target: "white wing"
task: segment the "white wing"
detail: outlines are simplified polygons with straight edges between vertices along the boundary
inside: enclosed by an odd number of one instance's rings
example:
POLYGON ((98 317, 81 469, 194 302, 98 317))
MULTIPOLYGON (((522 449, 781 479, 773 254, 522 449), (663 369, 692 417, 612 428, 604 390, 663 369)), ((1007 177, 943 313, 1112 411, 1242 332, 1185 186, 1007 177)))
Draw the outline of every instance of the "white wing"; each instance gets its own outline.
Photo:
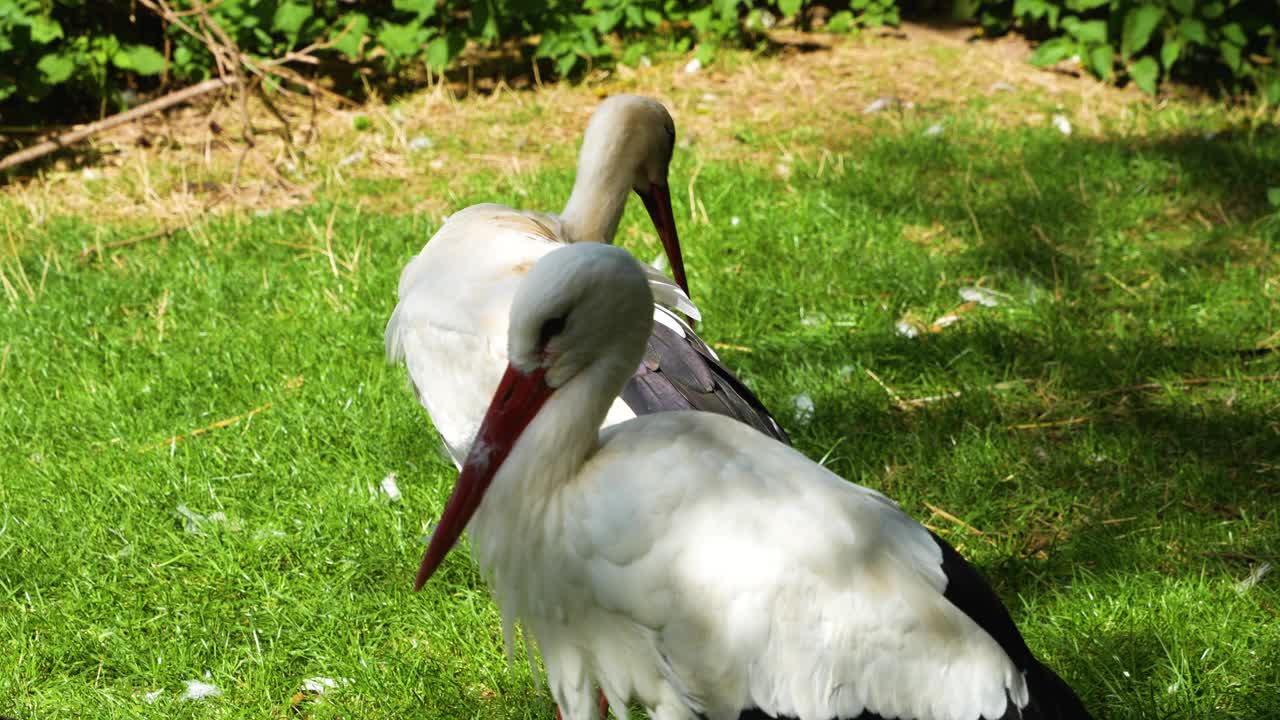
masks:
POLYGON ((652 630, 671 686, 682 688, 688 705, 712 720, 735 717, 754 706, 771 715, 810 718, 853 718, 867 709, 884 717, 966 720, 1001 717, 1009 697, 1021 706, 1028 695, 1022 676, 994 639, 945 599, 941 551, 929 533, 881 494, 849 483, 742 424, 705 413, 666 413, 645 416, 602 433, 602 446, 578 478, 583 506, 564 510, 582 525, 569 531, 587 565, 587 587, 603 609, 621 614, 652 630), (736 451, 754 445, 750 455, 736 451))
POLYGON ((403 269, 399 285, 399 301, 387 325, 385 339, 390 361, 404 360, 419 400, 428 413, 456 463, 463 459, 506 363, 506 333, 511 299, 528 269, 543 255, 559 246, 552 229, 535 217, 503 206, 487 204, 473 206, 452 215, 415 258, 403 269))

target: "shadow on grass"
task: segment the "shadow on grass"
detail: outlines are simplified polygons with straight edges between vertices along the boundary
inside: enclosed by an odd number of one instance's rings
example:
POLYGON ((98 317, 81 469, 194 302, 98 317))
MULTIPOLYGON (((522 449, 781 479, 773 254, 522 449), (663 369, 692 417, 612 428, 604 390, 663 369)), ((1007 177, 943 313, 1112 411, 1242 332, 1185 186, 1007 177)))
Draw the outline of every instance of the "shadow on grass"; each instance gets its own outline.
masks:
MULTIPOLYGON (((1163 468, 1166 472, 1141 489, 1128 488, 1111 509, 1118 514, 1142 513, 1168 502, 1169 485, 1180 464, 1195 470, 1177 479, 1177 491, 1200 512, 1211 511, 1238 518, 1240 502, 1273 502, 1280 491, 1280 424, 1262 401, 1225 399, 1218 383, 1184 387, 1185 399, 1171 399, 1148 383, 1153 377, 1186 377, 1209 371, 1270 376, 1280 370, 1271 358, 1244 372, 1228 341, 1221 347, 1172 347, 1146 335, 1104 346, 1080 330, 1047 339, 987 324, 920 339, 907 339, 892 335, 850 335, 833 354, 906 377, 936 375, 960 355, 991 377, 1024 379, 1043 386, 1051 401, 960 383, 962 396, 909 412, 885 410, 883 399, 871 406, 839 384, 815 389, 814 399, 818 412, 810 427, 829 427, 847 436, 846 445, 866 468, 881 468, 896 463, 901 445, 882 441, 887 437, 907 437, 923 463, 942 467, 953 448, 950 438, 972 431, 1011 434, 1010 446, 1030 450, 1043 445, 1042 476, 1082 482, 1083 494, 1112 493, 1114 476, 1103 462, 1054 451, 1085 431, 1107 446, 1123 448, 1131 457, 1125 467, 1163 468)), ((1265 392, 1268 382, 1230 384, 1247 395, 1265 392)), ((780 357, 801 356, 804 347, 774 347, 780 357)))
MULTIPOLYGON (((1214 137, 1187 135, 1118 139, 1065 139, 1049 130, 1020 144, 1007 144, 1008 134, 922 142, 916 137, 904 135, 874 143, 860 159, 872 166, 894 168, 889 178, 880 173, 851 174, 835 192, 845 192, 878 213, 905 218, 911 222, 967 229, 974 235, 973 260, 1033 276, 1048 284, 1079 288, 1101 264, 1091 253, 1097 244, 1121 231, 1125 242, 1142 243, 1145 232, 1191 218, 1197 233, 1190 243, 1165 251, 1156 272, 1174 272, 1189 266, 1202 267, 1253 259, 1266 248, 1258 237, 1230 240, 1223 235, 1223 224, 1248 225, 1277 213, 1267 198, 1268 183, 1280 183, 1280 143, 1274 131, 1238 131, 1214 137)), ((1280 221, 1260 228, 1280 237, 1280 221)))
MULTIPOLYGON (((963 515, 972 510, 1009 535, 997 554, 985 553, 980 569, 1008 603, 1069 587, 1081 571, 1114 578, 1153 573, 1176 580, 1205 575, 1236 582, 1280 550, 1280 431, 1273 383, 1239 381, 1152 389, 1133 387, 1161 379, 1280 374, 1276 355, 1247 358, 1240 352, 1274 329, 1273 301, 1254 293, 1276 266, 1280 216, 1267 199, 1267 188, 1280 182, 1280 139, 1272 132, 1114 139, 1064 138, 1055 132, 967 134, 962 127, 932 143, 902 132, 849 152, 857 170, 811 187, 840 215, 884 217, 906 226, 941 227, 965 240, 961 250, 928 261, 947 285, 959 278, 987 277, 1008 289, 1026 278, 1053 289, 1052 297, 995 319, 980 316, 936 335, 903 339, 888 329, 831 332, 820 338, 781 335, 751 340, 763 384, 781 380, 789 366, 813 367, 832 377, 840 366, 872 367, 892 384, 935 380, 964 394, 905 413, 865 380, 807 384, 818 413, 806 427, 786 427, 813 458, 834 447, 851 462, 835 470, 916 504, 922 500, 963 515), (1124 286, 1124 281, 1153 276, 1161 282, 1138 292, 1124 286), (990 389, 998 381, 1027 380, 1009 391, 990 389), (887 468, 909 467, 907 488, 887 468), (1208 307, 1213 322, 1196 320, 1196 307, 1208 307)), ((1138 674, 1165 661, 1153 637, 1118 633, 1091 638, 1083 652, 1099 663, 1115 655, 1138 674)), ((846 290, 870 295, 886 309, 897 303, 895 281, 865 274, 871 287, 846 290)), ((878 253, 873 266, 892 268, 897 252, 920 257, 889 240, 848 254, 878 253)), ((1267 718, 1278 697, 1242 699, 1239 717, 1267 718)), ((932 283, 903 273, 902 286, 929 297, 932 283)), ((1101 676, 1084 684, 1097 705, 1110 692, 1101 676)))

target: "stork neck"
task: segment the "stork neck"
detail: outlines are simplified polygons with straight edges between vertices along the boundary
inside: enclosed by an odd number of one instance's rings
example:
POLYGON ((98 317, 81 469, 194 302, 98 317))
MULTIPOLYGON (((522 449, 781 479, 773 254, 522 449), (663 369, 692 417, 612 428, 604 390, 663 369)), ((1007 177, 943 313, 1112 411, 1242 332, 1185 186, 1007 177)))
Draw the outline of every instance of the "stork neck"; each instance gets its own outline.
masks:
POLYGON ((584 156, 569 200, 560 216, 573 242, 612 242, 624 210, 631 187, 627 174, 610 170, 584 156))
POLYGON ((522 473, 523 477, 511 479, 520 486, 519 492, 531 501, 552 496, 562 486, 571 481, 594 452, 598 444, 600 428, 613 402, 636 365, 610 367, 607 363, 599 363, 585 371, 561 388, 549 399, 533 422, 528 426, 504 464, 504 471, 509 467, 522 473))

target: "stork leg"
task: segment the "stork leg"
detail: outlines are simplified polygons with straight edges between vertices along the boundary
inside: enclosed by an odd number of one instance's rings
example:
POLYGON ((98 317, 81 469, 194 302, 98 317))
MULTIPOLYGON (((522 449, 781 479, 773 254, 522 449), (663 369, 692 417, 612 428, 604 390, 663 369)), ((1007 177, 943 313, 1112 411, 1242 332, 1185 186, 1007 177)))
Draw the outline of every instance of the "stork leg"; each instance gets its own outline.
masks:
MULTIPOLYGON (((598 690, 598 705, 599 717, 603 719, 608 717, 608 712, 609 704, 607 699, 602 690, 598 690)), ((555 710, 555 716, 556 720, 563 720, 563 718, 559 707, 557 706, 555 710)))

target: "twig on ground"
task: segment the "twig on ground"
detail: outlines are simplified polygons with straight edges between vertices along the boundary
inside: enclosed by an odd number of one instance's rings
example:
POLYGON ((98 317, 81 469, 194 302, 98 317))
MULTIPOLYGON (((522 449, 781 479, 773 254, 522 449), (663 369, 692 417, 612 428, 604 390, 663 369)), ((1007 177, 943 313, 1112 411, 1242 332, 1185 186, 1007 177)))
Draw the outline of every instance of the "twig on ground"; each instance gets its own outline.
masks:
MULTIPOLYGON (((174 447, 177 443, 200 436, 209 432, 235 424, 243 420, 247 420, 273 406, 273 402, 267 402, 261 405, 241 414, 220 420, 209 425, 201 427, 184 434, 175 435, 160 442, 154 443, 140 448, 139 452, 146 452, 167 446, 174 447)), ((301 386, 304 381, 304 376, 297 376, 285 382, 282 390, 291 391, 301 386)))
POLYGON ((97 244, 87 247, 81 251, 79 257, 80 261, 86 261, 96 254, 100 255, 109 250, 155 239, 172 237, 176 233, 184 229, 184 226, 170 227, 166 226, 161 229, 132 237, 104 244, 97 244))
MULTIPOLYGON (((1226 376, 1189 378, 1172 380, 1169 384, 1185 386, 1196 386, 1232 382, 1258 382, 1262 383, 1280 381, 1280 374, 1271 374, 1269 375, 1230 377, 1226 376)), ((1119 387, 1102 392, 1096 397, 1106 397, 1114 395, 1163 389, 1166 384, 1151 382, 1119 387)))
POLYGON ((980 536, 984 536, 987 534, 952 514, 942 509, 928 503, 924 504, 932 513, 966 529, 980 536))
POLYGON ((163 342, 165 330, 165 318, 166 312, 169 306, 171 295, 169 289, 166 288, 157 306, 156 315, 156 322, 158 338, 158 342, 163 342))
POLYGON ((0 172, 39 158, 52 152, 78 143, 98 133, 161 111, 208 93, 236 85, 236 79, 215 78, 169 94, 138 106, 132 109, 103 119, 63 134, 51 139, 16 152, 0 160, 0 172))
POLYGON ((903 407, 903 400, 896 392, 879 378, 877 374, 873 372, 870 368, 864 368, 865 372, 869 376, 888 394, 894 405, 900 408, 903 407))
MULTIPOLYGON (((965 392, 957 390, 934 395, 900 400, 898 408, 902 410, 912 410, 930 404, 962 396, 965 392)), ((1016 380, 1004 381, 980 388, 989 391, 1006 391, 1029 382, 1029 380, 1018 379, 1016 380)))
POLYGON ((244 413, 218 421, 209 425, 193 430, 186 434, 175 435, 163 441, 142 447, 141 451, 145 452, 163 447, 167 445, 174 445, 184 440, 197 437, 214 430, 229 426, 251 417, 272 407, 272 403, 268 402, 244 413))
POLYGON ((904 410, 922 407, 928 404, 958 397, 960 397, 963 393, 957 390, 937 395, 900 400, 898 407, 904 410))
POLYGON ((1138 519, 1137 515, 1128 517, 1114 518, 1109 518, 1101 520, 1100 523, 1104 525, 1118 525, 1124 523, 1133 521, 1138 519))
POLYGON ((1063 420, 1042 422, 1018 424, 1011 426, 1011 429, 1016 429, 1021 430, 1071 426, 1088 422, 1092 420, 1093 416, 1081 416, 1063 420))

